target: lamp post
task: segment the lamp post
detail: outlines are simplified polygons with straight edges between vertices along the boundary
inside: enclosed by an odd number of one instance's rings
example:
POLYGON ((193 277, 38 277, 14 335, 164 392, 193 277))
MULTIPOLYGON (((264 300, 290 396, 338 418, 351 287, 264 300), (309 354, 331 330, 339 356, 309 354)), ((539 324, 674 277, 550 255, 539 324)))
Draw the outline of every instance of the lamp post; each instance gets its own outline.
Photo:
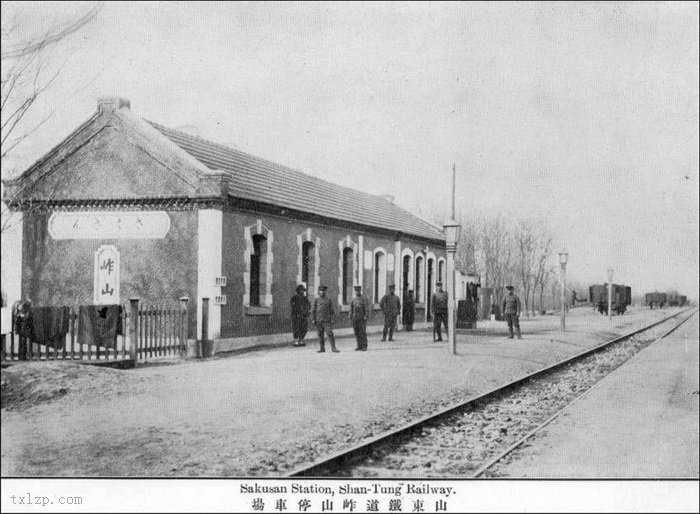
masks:
POLYGON ((566 272, 566 266, 568 259, 568 253, 564 252, 559 252, 560 271, 561 293, 561 310, 560 329, 563 333, 565 331, 566 301, 565 295, 566 295, 565 288, 566 290, 566 280, 565 276, 566 272))
POLYGON ((612 283, 614 271, 613 269, 608 269, 607 271, 608 285, 608 317, 610 322, 611 320, 611 315, 612 309, 611 305, 612 301, 612 283))
POLYGON ((444 231, 446 239, 447 263, 447 274, 448 312, 448 341, 451 346, 453 354, 456 354, 455 319, 456 292, 455 281, 455 255, 461 226, 452 218, 444 226, 444 231))

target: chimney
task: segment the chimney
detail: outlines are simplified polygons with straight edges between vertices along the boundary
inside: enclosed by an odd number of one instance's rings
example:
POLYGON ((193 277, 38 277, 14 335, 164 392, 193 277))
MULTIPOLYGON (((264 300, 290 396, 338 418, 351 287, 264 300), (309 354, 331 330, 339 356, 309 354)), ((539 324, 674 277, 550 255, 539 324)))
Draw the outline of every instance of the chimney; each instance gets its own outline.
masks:
POLYGON ((98 99, 98 112, 101 113, 114 112, 119 109, 122 108, 130 109, 130 101, 127 99, 119 97, 103 97, 98 99))
POLYGON ((382 198, 388 201, 393 204, 395 199, 395 197, 394 195, 386 194, 384 195, 378 195, 382 198))

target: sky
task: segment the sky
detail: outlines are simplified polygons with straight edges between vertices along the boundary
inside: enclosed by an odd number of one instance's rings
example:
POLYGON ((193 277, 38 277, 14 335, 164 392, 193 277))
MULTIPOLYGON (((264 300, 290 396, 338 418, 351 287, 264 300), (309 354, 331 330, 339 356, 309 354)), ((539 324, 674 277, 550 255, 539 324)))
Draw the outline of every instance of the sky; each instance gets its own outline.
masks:
MULTIPOLYGON (((98 96, 127 97, 135 114, 171 127, 195 126, 201 136, 367 193, 394 195, 396 203, 436 221, 449 217, 452 165, 456 168, 456 207, 458 218, 500 213, 513 222, 534 216, 548 224, 556 235, 556 250, 570 253, 566 277, 585 283, 605 283, 607 269, 615 269, 614 282, 630 285, 635 293, 675 289, 693 298, 698 298, 699 188, 698 3, 544 3, 404 3, 106 2, 96 19, 57 49, 62 69, 54 87, 37 101, 33 119, 51 118, 3 164, 3 174, 28 167, 94 113, 98 96)), ((3 20, 9 11, 17 24, 16 41, 88 10, 95 2, 3 3, 3 20)))

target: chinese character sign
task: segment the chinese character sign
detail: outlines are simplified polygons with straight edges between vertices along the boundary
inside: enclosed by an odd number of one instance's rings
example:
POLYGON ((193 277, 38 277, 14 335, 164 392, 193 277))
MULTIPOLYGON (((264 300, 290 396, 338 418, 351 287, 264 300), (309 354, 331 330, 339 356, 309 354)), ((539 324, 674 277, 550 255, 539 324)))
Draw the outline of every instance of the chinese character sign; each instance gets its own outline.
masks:
POLYGON ((120 269, 119 254, 117 248, 111 245, 102 245, 95 253, 94 282, 94 302, 96 305, 105 304, 116 304, 120 303, 119 279, 120 269))
POLYGON ((165 237, 170 228, 170 217, 165 211, 84 211, 82 212, 54 212, 49 219, 48 226, 50 236, 54 239, 142 239, 160 239, 165 237))

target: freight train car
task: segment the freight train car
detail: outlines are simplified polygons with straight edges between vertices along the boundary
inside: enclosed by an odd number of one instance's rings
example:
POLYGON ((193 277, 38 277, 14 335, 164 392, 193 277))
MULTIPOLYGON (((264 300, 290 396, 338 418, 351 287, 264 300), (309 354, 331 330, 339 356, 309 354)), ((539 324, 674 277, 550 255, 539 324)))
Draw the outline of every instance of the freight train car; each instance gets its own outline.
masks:
MULTIPOLYGON (((624 314, 627 308, 632 302, 631 298, 632 296, 631 287, 617 284, 612 284, 611 305, 611 310, 619 315, 624 314)), ((598 310, 601 314, 607 314, 608 308, 608 284, 601 285, 592 285, 589 289, 589 298, 594 308, 598 310)))
POLYGON ((679 306, 683 305, 682 300, 682 296, 676 291, 669 291, 667 294, 667 301, 669 306, 679 306))
POLYGON ((667 294, 655 291, 656 292, 645 294, 645 305, 646 305, 653 309, 655 304, 658 308, 662 308, 667 302, 667 294))

